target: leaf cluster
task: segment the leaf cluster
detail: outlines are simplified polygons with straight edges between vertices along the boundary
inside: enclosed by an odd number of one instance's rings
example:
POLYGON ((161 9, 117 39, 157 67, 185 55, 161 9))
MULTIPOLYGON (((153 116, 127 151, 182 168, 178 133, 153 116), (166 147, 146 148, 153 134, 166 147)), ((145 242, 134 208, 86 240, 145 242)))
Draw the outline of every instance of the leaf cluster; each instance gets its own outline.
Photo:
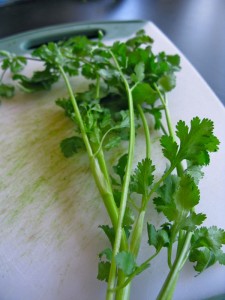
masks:
POLYGON ((2 98, 6 98, 8 99, 13 97, 14 95, 15 89, 13 85, 11 84, 7 84, 3 82, 4 76, 7 71, 9 71, 13 74, 17 74, 23 70, 27 63, 27 59, 25 57, 10 53, 10 52, 2 50, 0 52, 1 68, 3 72, 1 77, 0 80, 0 97, 2 98))
MULTIPOLYGON (((202 224, 206 217, 205 215, 200 213, 198 214, 193 210, 199 202, 200 198, 200 192, 193 178, 189 175, 184 173, 180 178, 178 176, 172 175, 168 176, 163 185, 158 189, 157 193, 159 196, 154 199, 154 203, 158 212, 161 212, 165 215, 169 222, 172 222, 171 231, 175 235, 181 230, 192 231, 198 226, 202 224)), ((170 242, 175 242, 175 238, 174 240, 170 242)))
POLYGON ((213 226, 208 228, 204 227, 196 230, 195 231, 192 237, 191 244, 191 249, 189 257, 190 261, 195 263, 194 267, 196 271, 200 273, 217 262, 225 266, 225 254, 221 249, 225 242, 225 231, 222 229, 215 227, 217 226, 213 226))
POLYGON ((5 71, 8 70, 9 70, 14 74, 19 72, 22 71, 27 63, 27 59, 23 56, 19 56, 10 52, 1 50, 0 52, 1 64, 1 69, 5 71))
POLYGON ((213 134, 214 125, 212 121, 207 119, 200 119, 196 117, 190 121, 190 127, 183 121, 178 122, 176 128, 176 137, 179 142, 175 141, 174 137, 166 135, 162 136, 161 141, 162 150, 165 157, 169 160, 170 164, 163 177, 163 183, 156 190, 157 197, 153 200, 157 211, 164 214, 168 222, 162 225, 162 229, 156 230, 153 225, 148 225, 149 243, 157 249, 163 246, 168 247, 169 264, 171 264, 171 256, 172 246, 178 239, 178 249, 181 241, 189 232, 193 234, 191 241, 189 260, 196 263, 195 270, 201 272, 206 268, 213 264, 217 261, 224 264, 224 254, 221 249, 224 239, 224 231, 215 227, 205 228, 207 227, 200 227, 206 218, 205 214, 195 212, 195 208, 198 204, 200 200, 200 191, 198 187, 199 181, 203 176, 202 167, 209 164, 210 160, 209 154, 218 150, 219 141, 213 134), (183 161, 187 161, 187 166, 186 170, 181 169, 179 175, 172 174, 172 171, 179 166, 183 161), (162 241, 162 234, 165 239, 162 241), (180 241, 178 237, 183 237, 180 241))
POLYGON ((219 141, 215 135, 213 134, 214 126, 213 122, 210 120, 205 118, 201 121, 199 117, 194 117, 191 121, 190 127, 187 126, 184 121, 178 121, 176 128, 176 135, 179 140, 180 144, 174 141, 173 137, 165 135, 161 137, 161 144, 163 151, 164 156, 170 161, 171 165, 176 166, 184 160, 188 160, 191 165, 200 165, 198 166, 208 165, 210 161, 209 152, 216 152, 218 149, 219 141))

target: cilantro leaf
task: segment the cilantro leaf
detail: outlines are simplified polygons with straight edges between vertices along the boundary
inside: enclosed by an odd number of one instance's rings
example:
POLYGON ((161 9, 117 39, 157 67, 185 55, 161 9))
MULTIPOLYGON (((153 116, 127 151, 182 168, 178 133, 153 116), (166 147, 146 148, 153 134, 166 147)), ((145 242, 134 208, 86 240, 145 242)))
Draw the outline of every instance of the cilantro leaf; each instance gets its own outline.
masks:
POLYGON ((128 49, 126 43, 120 42, 121 41, 117 41, 115 42, 114 42, 111 48, 111 50, 114 54, 115 55, 118 62, 121 68, 126 68, 127 63, 127 59, 128 49))
POLYGON ((170 239, 167 231, 163 229, 157 230, 156 229, 154 225, 148 223, 147 226, 148 240, 148 244, 154 246, 158 252, 162 247, 166 247, 169 245, 170 239))
POLYGON ((198 248, 206 246, 207 247, 212 250, 217 250, 221 248, 224 243, 225 245, 225 231, 222 229, 215 227, 217 226, 213 226, 208 228, 207 227, 203 227, 195 231, 193 236, 192 239, 192 247, 194 248, 198 248))
POLYGON ((59 74, 53 70, 49 69, 51 68, 46 68, 45 70, 39 71, 34 72, 31 78, 21 74, 15 74, 13 77, 14 80, 18 80, 21 87, 24 91, 29 92, 34 92, 44 90, 48 90, 51 88, 52 84, 56 82, 59 78, 59 74))
POLYGON ((76 56, 82 57, 89 56, 91 52, 92 48, 92 47, 94 44, 92 41, 85 36, 77 36, 75 37, 70 39, 66 44, 67 46, 71 46, 72 44, 72 50, 73 54, 78 55, 76 56))
POLYGON ((216 257, 214 253, 209 249, 205 247, 204 248, 198 249, 196 249, 190 253, 189 260, 192 262, 196 262, 195 266, 194 267, 195 270, 200 273, 206 269, 207 268, 213 265, 216 261, 216 257))
POLYGON ((101 228, 104 232, 108 238, 110 242, 112 247, 113 247, 114 242, 115 238, 115 232, 113 228, 114 227, 111 227, 107 225, 100 225, 99 228, 101 228))
POLYGON ((219 262, 219 264, 224 265, 225 265, 225 254, 221 249, 217 251, 216 254, 217 261, 219 262))
POLYGON ((174 55, 167 55, 167 60, 169 64, 173 67, 173 70, 179 71, 180 69, 180 56, 176 54, 174 55))
POLYGON ((145 64, 141 61, 139 62, 138 62, 134 69, 134 73, 132 74, 131 75, 132 80, 135 82, 142 82, 144 80, 145 76, 144 72, 145 70, 145 64))
POLYGON ((184 210, 188 211, 192 209, 193 207, 199 203, 200 198, 200 194, 199 190, 192 177, 188 175, 184 174, 180 179, 178 189, 175 195, 175 199, 176 207, 180 210, 184 210))
POLYGON ((132 49, 138 48, 140 46, 144 44, 148 45, 152 45, 153 41, 153 40, 148 34, 147 36, 144 30, 140 30, 136 33, 135 37, 129 39, 126 43, 129 47, 132 47, 132 49))
POLYGON ((178 180, 177 176, 173 175, 169 175, 171 176, 168 176, 164 182, 164 183, 157 191, 158 197, 156 197, 153 201, 155 205, 158 212, 161 212, 171 221, 176 219, 178 215, 178 211, 175 204, 174 197, 175 192, 177 189, 178 184, 178 180))
POLYGON ((170 74, 166 74, 159 78, 159 81, 158 79, 157 84, 161 90, 162 89, 165 92, 171 91, 176 85, 176 78, 174 74, 172 73, 168 73, 170 74))
POLYGON ((174 141, 172 137, 167 135, 163 135, 160 140, 161 146, 162 146, 162 150, 164 155, 171 163, 172 165, 175 161, 176 163, 176 159, 178 150, 178 144, 174 141))
POLYGON ((1 67, 3 70, 7 70, 8 69, 13 73, 17 73, 23 70, 27 62, 27 60, 26 58, 22 56, 18 56, 15 54, 11 53, 7 51, 0 51, 0 56, 4 57, 3 58, 1 67))
POLYGON ((153 104, 158 98, 158 94, 148 83, 142 82, 140 83, 138 83, 132 91, 132 94, 134 101, 135 104, 140 104, 144 103, 153 104))
POLYGON ((56 43, 52 42, 51 42, 46 45, 47 44, 45 44, 36 49, 32 52, 32 56, 37 57, 38 57, 46 63, 51 66, 55 68, 57 68, 58 65, 62 65, 63 66, 65 64, 66 60, 62 53, 60 48, 56 43))
POLYGON ((148 158, 146 158, 139 162, 135 170, 133 175, 131 177, 130 188, 131 192, 133 192, 146 196, 149 194, 151 185, 152 185, 154 178, 153 172, 155 171, 155 167, 152 163, 152 161, 148 158))
POLYGON ((225 244, 225 231, 222 229, 215 227, 217 226, 213 226, 208 228, 204 227, 195 230, 191 240, 191 249, 189 257, 189 260, 196 263, 194 267, 196 271, 201 272, 205 269, 214 264, 218 261, 221 265, 225 263, 225 253, 221 250, 221 246, 225 244))
POLYGON ((101 260, 98 264, 98 272, 97 279, 101 281, 105 281, 108 282, 108 280, 110 269, 111 263, 107 261, 106 262, 102 261, 101 260))
POLYGON ((173 221, 178 222, 176 225, 177 228, 187 229, 194 228, 202 223, 205 219, 205 215, 199 214, 195 214, 192 210, 194 206, 198 204, 200 197, 199 190, 192 177, 186 174, 183 174, 180 179, 174 175, 168 176, 163 185, 158 189, 157 194, 160 196, 153 200, 155 205, 158 212, 162 212, 167 218, 169 221, 173 221))
POLYGON ((205 118, 201 121, 197 116, 191 120, 191 125, 189 130, 188 127, 183 121, 179 121, 176 127, 177 129, 176 135, 180 140, 180 147, 179 151, 177 155, 179 161, 185 159, 190 160, 193 164, 202 165, 207 165, 209 162, 209 152, 214 152, 218 150, 219 141, 213 134, 214 125, 212 121, 205 118))
POLYGON ((8 99, 14 96, 14 92, 15 90, 14 86, 7 84, 5 84, 1 83, 0 86, 0 97, 4 98, 8 98, 8 99))
POLYGON ((204 177, 204 173, 202 171, 202 167, 200 166, 194 165, 190 165, 185 171, 185 173, 191 176, 197 185, 198 183, 199 185, 200 180, 204 177))
POLYGON ((195 230, 197 226, 201 225, 205 220, 206 219, 206 215, 201 213, 198 213, 198 214, 193 211, 191 211, 189 215, 181 221, 180 228, 185 230, 188 231, 193 231, 195 230))
POLYGON ((212 120, 206 119, 200 120, 197 116, 191 120, 190 130, 184 121, 179 121, 176 126, 176 134, 180 141, 180 146, 175 142, 171 136, 166 136, 164 135, 161 139, 161 144, 163 149, 163 153, 166 158, 175 166, 183 160, 185 159, 191 162, 192 165, 198 165, 202 166, 208 164, 210 160, 209 156, 209 152, 214 152, 218 150, 219 141, 216 136, 213 135, 214 126, 212 120))
POLYGON ((128 156, 128 154, 123 154, 125 155, 122 155, 118 161, 117 165, 113 166, 113 169, 116 174, 119 175, 119 176, 122 184, 124 176, 125 175, 126 167, 128 156))
POLYGON ((74 137, 67 138, 63 140, 60 144, 61 150, 65 157, 68 158, 72 156, 76 153, 81 149, 84 149, 84 143, 82 139, 82 138, 76 136, 72 136, 74 137))
POLYGON ((134 257, 132 253, 125 251, 121 251, 123 252, 119 252, 115 257, 116 264, 118 268, 122 270, 124 274, 128 276, 132 274, 135 270, 137 265, 134 257))
POLYGON ((109 248, 104 249, 99 255, 99 259, 100 257, 101 261, 104 256, 106 259, 106 260, 111 261, 112 257, 112 250, 109 248))
POLYGON ((63 109, 64 109, 65 113, 66 116, 71 118, 74 119, 74 108, 70 99, 68 98, 60 98, 55 101, 56 105, 57 105, 63 109))

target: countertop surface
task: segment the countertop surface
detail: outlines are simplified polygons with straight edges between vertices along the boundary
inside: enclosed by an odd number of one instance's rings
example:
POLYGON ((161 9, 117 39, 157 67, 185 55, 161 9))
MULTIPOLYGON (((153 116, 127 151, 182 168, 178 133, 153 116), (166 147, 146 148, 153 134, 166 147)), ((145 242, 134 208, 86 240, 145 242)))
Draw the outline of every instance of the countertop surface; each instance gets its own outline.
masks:
POLYGON ((225 26, 225 1, 221 0, 157 0, 89 0, 84 1, 68 0, 61 1, 59 0, 37 1, 39 0, 8 1, 0 0, 0 39, 11 35, 29 30, 57 24, 64 24, 73 22, 121 20, 140 20, 140 19, 152 21, 181 51, 199 72, 225 106, 225 36, 224 32, 225 26))

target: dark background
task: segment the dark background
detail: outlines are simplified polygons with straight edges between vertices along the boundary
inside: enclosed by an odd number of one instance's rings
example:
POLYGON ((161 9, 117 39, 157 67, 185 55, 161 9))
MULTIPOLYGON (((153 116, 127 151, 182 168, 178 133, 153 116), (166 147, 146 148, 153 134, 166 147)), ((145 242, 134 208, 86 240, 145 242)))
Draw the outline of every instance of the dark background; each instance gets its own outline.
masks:
POLYGON ((0 39, 24 31, 51 25, 85 21, 129 20, 138 20, 142 19, 154 22, 185 55, 198 71, 223 103, 225 106, 225 0, 88 0, 84 1, 68 0, 36 0, 8 1, 0 0, 0 39))

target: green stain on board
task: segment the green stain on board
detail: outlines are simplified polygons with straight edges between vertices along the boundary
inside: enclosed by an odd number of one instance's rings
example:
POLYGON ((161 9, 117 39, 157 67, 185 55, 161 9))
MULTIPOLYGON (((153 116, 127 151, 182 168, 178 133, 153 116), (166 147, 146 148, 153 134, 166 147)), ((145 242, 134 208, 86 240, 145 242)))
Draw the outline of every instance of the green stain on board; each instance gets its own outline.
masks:
POLYGON ((13 210, 11 215, 8 221, 10 223, 14 221, 21 213, 25 207, 33 203, 33 202, 36 199, 35 194, 39 192, 38 191, 45 181, 45 179, 41 177, 37 180, 37 181, 29 185, 25 186, 23 191, 16 200, 16 205, 14 210, 13 210))
MULTIPOLYGON (((12 222, 16 221, 27 207, 37 206, 34 202, 40 202, 44 205, 39 205, 37 212, 37 218, 44 217, 44 212, 59 196, 68 186, 68 179, 76 172, 86 172, 87 167, 77 168, 76 159, 66 161, 61 152, 59 145, 62 139, 73 134, 74 126, 69 120, 64 117, 64 113, 55 106, 54 103, 48 103, 47 101, 33 102, 31 106, 26 100, 24 103, 17 103, 18 109, 17 113, 10 114, 4 123, 3 117, 0 121, 4 126, 4 136, 2 138, 1 149, 2 157, 1 161, 2 167, 0 171, 2 196, 0 201, 4 205, 8 204, 5 220, 12 222), (7 122, 11 117, 11 123, 7 122)), ((2 111, 4 117, 7 113, 2 111)), ((6 111, 8 106, 5 106, 6 111)))

